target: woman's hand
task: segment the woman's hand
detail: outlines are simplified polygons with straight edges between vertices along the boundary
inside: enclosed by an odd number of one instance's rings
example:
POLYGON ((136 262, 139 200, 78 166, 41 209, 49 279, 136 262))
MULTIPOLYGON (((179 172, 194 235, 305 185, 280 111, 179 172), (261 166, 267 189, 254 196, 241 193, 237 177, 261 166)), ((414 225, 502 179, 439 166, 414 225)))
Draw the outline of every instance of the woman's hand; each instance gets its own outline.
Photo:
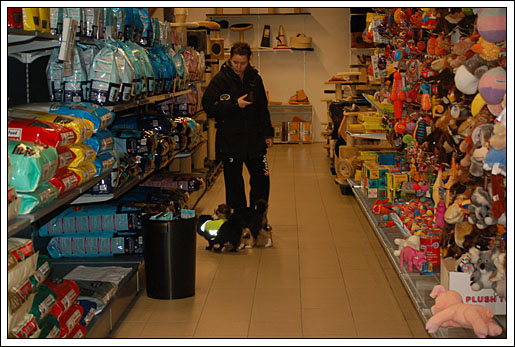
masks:
POLYGON ((273 138, 269 138, 265 139, 266 145, 267 143, 267 148, 271 148, 273 145, 273 138))
POLYGON ((249 94, 244 94, 237 100, 238 104, 238 105, 240 108, 244 108, 253 103, 245 100, 244 100, 247 96, 249 94))

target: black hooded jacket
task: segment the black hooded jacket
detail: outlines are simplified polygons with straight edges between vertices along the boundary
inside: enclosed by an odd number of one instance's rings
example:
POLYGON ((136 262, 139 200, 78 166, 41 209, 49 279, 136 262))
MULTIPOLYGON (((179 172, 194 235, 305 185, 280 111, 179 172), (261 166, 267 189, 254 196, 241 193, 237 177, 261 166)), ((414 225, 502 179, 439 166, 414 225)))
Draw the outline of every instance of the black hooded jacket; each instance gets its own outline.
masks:
POLYGON ((202 105, 209 117, 214 117, 217 123, 216 148, 218 160, 227 157, 235 157, 243 160, 250 159, 266 154, 267 145, 264 139, 273 138, 274 130, 271 124, 268 108, 268 103, 262 79, 259 75, 257 70, 249 65, 244 73, 243 81, 225 62, 219 73, 212 79, 203 96, 202 105), (238 98, 252 91, 254 95, 253 103, 242 109, 237 104, 238 98))

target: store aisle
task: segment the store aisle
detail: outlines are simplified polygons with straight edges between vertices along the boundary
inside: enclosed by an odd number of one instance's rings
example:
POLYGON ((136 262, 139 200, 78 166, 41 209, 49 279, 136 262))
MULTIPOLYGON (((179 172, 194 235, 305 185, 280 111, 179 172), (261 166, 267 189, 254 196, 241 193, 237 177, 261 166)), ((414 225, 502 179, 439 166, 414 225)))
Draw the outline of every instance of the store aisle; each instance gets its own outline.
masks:
MULTIPOLYGON (((268 158, 271 172, 271 187, 269 221, 273 228, 274 247, 245 250, 234 253, 218 254, 204 250, 208 242, 197 237, 197 272, 196 295, 190 298, 166 301, 148 298, 144 292, 111 336, 121 338, 399 338, 428 338, 421 320, 383 249, 353 196, 342 196, 329 170, 329 159, 321 144, 305 145, 275 145, 269 152, 268 158)), ((216 206, 226 200, 222 175, 197 205, 197 214, 210 214, 216 206)))

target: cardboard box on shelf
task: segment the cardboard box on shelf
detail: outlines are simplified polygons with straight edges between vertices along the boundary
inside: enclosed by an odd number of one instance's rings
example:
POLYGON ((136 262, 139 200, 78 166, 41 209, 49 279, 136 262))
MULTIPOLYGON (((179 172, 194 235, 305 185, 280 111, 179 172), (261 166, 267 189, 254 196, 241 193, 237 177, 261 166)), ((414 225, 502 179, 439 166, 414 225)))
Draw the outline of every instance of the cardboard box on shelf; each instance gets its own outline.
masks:
POLYGON ((455 265, 455 259, 451 258, 441 259, 440 283, 447 289, 456 291, 461 294, 465 304, 478 304, 489 308, 496 315, 506 315, 506 297, 498 296, 493 289, 484 289, 477 291, 473 291, 470 286, 470 277, 471 273, 465 273, 454 271, 455 265))
POLYGON ((312 141, 312 123, 310 122, 301 122, 301 141, 304 143, 311 143, 312 141))
POLYGON ((300 142, 300 122, 295 122, 291 121, 293 122, 288 122, 288 142, 292 143, 296 143, 300 142))

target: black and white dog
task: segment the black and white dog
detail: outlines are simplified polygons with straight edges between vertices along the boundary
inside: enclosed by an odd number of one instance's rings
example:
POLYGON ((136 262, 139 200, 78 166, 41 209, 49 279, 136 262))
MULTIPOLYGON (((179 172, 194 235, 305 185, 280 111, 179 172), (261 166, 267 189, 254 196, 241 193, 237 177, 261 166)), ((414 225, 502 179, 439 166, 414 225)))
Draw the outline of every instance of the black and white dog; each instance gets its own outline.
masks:
POLYGON ((216 252, 220 252, 224 246, 229 250, 234 252, 245 247, 245 238, 253 237, 249 248, 253 247, 260 236, 265 234, 268 235, 269 239, 265 246, 270 248, 271 244, 270 228, 268 225, 267 215, 268 205, 265 200, 258 200, 254 206, 244 208, 236 209, 232 211, 224 204, 218 206, 212 218, 215 219, 226 219, 218 230, 215 237, 214 232, 209 232, 205 230, 199 232, 202 236, 206 238, 209 243, 208 250, 212 249, 216 252))

